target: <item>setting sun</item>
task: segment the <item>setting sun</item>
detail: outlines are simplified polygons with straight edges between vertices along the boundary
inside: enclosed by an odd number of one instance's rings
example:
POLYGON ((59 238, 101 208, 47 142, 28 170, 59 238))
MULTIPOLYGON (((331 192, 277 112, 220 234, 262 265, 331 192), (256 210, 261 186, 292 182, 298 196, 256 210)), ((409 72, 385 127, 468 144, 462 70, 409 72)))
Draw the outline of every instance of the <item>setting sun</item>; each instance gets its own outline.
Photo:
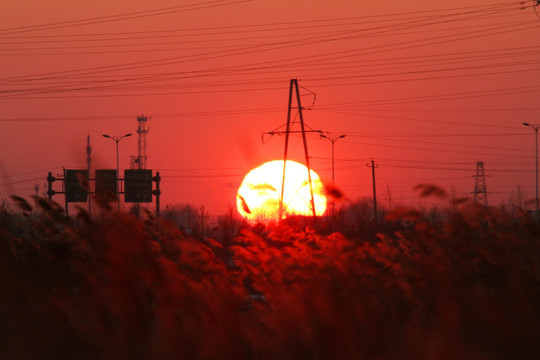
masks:
MULTIPOLYGON (((250 171, 245 177, 238 191, 237 200, 237 207, 240 214, 248 220, 278 220, 283 176, 283 160, 275 160, 264 164, 250 171)), ((312 215, 310 190, 307 167, 296 162, 288 160, 286 164, 285 175, 285 182, 283 198, 283 217, 294 215, 312 215)), ((321 180, 315 172, 311 170, 311 177, 316 216, 323 215, 326 209, 326 200, 321 180)))

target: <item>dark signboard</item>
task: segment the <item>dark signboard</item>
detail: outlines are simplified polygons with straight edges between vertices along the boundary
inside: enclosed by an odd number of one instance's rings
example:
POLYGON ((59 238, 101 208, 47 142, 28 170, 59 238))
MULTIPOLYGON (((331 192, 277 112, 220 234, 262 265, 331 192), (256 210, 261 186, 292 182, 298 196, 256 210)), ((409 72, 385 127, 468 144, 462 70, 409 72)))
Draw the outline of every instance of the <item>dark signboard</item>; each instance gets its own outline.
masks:
POLYGON ((87 202, 88 190, 88 170, 70 169, 65 171, 65 192, 66 202, 87 202))
POLYGON ((108 202, 117 201, 117 174, 116 170, 104 169, 97 169, 95 172, 95 192, 96 196, 108 202))
POLYGON ((124 170, 124 186, 125 202, 129 203, 138 202, 152 202, 152 170, 142 169, 137 170, 124 170))

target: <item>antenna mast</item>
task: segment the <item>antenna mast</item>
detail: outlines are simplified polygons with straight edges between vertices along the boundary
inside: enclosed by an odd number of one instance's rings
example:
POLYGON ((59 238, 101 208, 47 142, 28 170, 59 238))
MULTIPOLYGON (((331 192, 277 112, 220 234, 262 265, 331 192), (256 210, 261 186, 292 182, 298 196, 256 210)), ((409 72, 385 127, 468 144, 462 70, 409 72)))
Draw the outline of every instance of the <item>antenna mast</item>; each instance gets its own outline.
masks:
POLYGON ((137 130, 138 138, 138 156, 131 156, 131 169, 146 169, 146 159, 147 161, 146 149, 147 145, 146 140, 146 135, 149 131, 149 128, 146 127, 146 123, 150 120, 144 114, 137 117, 138 126, 137 130))

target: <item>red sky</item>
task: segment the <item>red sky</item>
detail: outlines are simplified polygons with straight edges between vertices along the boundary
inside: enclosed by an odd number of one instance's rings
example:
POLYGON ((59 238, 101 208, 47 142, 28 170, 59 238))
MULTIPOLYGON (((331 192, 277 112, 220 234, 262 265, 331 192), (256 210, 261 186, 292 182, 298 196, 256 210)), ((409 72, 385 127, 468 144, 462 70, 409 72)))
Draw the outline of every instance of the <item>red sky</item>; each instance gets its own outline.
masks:
MULTIPOLYGON (((470 195, 475 186, 476 161, 484 161, 489 203, 495 205, 508 200, 520 185, 527 198, 534 198, 534 132, 521 123, 539 123, 540 61, 540 21, 530 1, 525 1, 524 9, 515 1, 420 1, 396 2, 308 0, 114 1, 77 2, 62 0, 52 2, 7 0, 1 2, 2 25, 0 35, 0 197, 33 194, 37 183, 42 194, 47 172, 60 173, 63 168, 86 168, 86 136, 91 135, 93 168, 116 168, 115 144, 101 134, 119 135, 136 131, 136 115, 151 116, 147 138, 147 167, 162 173, 162 205, 185 203, 204 206, 212 214, 220 214, 235 204, 236 191, 246 173, 255 166, 282 157, 284 137, 275 136, 261 141, 261 133, 276 129, 286 122, 289 79, 297 78, 302 87, 304 119, 311 128, 328 132, 328 136, 348 135, 335 143, 335 179, 350 201, 371 195, 371 171, 366 165, 373 158, 378 167, 376 173, 378 196, 383 205, 388 203, 388 192, 397 204, 418 204, 413 185, 433 182, 458 195, 470 195)), ((309 135, 308 142, 313 169, 327 182, 331 181, 331 144, 317 135, 309 135)), ((120 169, 129 167, 131 155, 137 155, 137 136, 120 142, 120 169)), ((291 159, 303 161, 300 137, 293 137, 291 159)))

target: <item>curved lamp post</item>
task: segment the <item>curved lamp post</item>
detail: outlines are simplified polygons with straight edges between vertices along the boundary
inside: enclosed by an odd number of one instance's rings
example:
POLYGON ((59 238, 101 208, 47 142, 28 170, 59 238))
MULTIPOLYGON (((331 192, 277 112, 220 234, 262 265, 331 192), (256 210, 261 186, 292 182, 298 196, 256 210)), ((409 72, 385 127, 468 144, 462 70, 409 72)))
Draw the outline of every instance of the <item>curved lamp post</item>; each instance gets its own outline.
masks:
MULTIPOLYGON (((342 135, 334 137, 330 137, 323 134, 319 136, 328 140, 331 142, 332 154, 332 184, 334 187, 334 145, 337 140, 346 137, 346 135, 342 135)), ((332 200, 332 214, 334 217, 335 213, 335 207, 334 200, 332 200)))
POLYGON ((102 135, 103 137, 112 139, 116 144, 116 149, 117 169, 116 177, 117 193, 117 197, 118 211, 120 211, 120 198, 119 193, 120 189, 119 184, 119 141, 126 137, 128 137, 132 135, 133 134, 129 133, 121 136, 112 136, 105 134, 102 135))

